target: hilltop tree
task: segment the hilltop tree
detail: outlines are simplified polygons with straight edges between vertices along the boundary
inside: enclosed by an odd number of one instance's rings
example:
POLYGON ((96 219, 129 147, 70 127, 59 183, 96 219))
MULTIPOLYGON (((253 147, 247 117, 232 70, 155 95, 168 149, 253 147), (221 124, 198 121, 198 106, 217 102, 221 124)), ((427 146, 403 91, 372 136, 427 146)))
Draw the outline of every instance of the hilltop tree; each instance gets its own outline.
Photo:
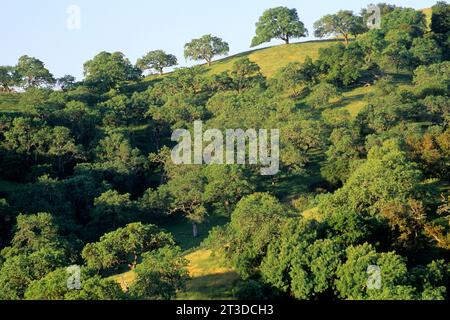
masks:
POLYGON ((321 38, 332 35, 336 36, 341 35, 345 40, 348 45, 350 36, 358 37, 356 36, 367 31, 367 27, 365 25, 362 17, 356 15, 351 11, 346 10, 342 10, 337 13, 324 16, 319 20, 314 23, 315 36, 321 38))
POLYGON ((13 87, 19 84, 20 80, 20 77, 13 66, 0 66, 0 91, 11 92, 13 87))
POLYGON ((65 75, 62 77, 57 79, 57 81, 56 81, 59 87, 64 91, 72 89, 75 87, 76 78, 74 76, 70 75, 65 75))
POLYGON ((297 11, 295 8, 291 9, 284 7, 275 7, 277 8, 272 8, 265 11, 256 24, 256 34, 251 43, 251 47, 253 47, 272 40, 273 39, 281 39, 287 44, 289 44, 290 39, 304 37, 308 34, 308 32, 303 23, 299 19, 297 11))
POLYGON ((99 88, 104 90, 108 90, 116 86, 121 82, 125 81, 138 80, 141 75, 141 71, 132 65, 128 59, 120 52, 108 53, 110 52, 101 52, 91 60, 85 62, 84 67, 85 83, 95 88, 99 88))
POLYGON ((185 59, 190 58, 193 60, 206 60, 209 67, 212 62, 213 57, 219 55, 227 55, 229 51, 229 44, 218 37, 213 36, 209 34, 201 37, 202 38, 194 39, 185 45, 184 51, 185 59))
POLYGON ((162 76, 164 68, 170 67, 174 66, 178 64, 176 56, 166 53, 162 50, 158 50, 154 51, 151 51, 141 58, 137 60, 136 66, 143 71, 149 70, 153 70, 157 71, 162 76))
POLYGON ((36 58, 25 55, 20 57, 17 65, 15 68, 17 72, 20 76, 22 80, 23 88, 38 87, 44 85, 50 85, 55 83, 55 80, 53 76, 45 66, 43 62, 36 58))

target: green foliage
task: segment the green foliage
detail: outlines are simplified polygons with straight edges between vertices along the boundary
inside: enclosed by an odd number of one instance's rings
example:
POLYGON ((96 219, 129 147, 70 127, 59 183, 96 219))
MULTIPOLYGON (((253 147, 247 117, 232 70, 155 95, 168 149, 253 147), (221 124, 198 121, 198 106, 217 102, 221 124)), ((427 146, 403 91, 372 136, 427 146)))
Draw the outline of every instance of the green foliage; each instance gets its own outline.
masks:
POLYGON ((382 54, 382 59, 381 63, 387 66, 391 64, 395 65, 397 74, 401 68, 402 69, 411 68, 413 62, 413 58, 410 51, 409 51, 412 44, 413 38, 406 32, 400 29, 393 29, 386 34, 385 40, 387 41, 387 45, 382 54))
POLYGON ((449 91, 449 85, 448 80, 450 73, 450 63, 447 61, 441 63, 435 64, 428 66, 421 66, 417 68, 414 72, 414 78, 415 90, 419 96, 423 97, 429 95, 441 95, 439 94, 447 95, 449 91))
POLYGON ((344 128, 337 128, 332 131, 330 138, 331 145, 326 152, 327 159, 322 168, 321 167, 321 172, 325 179, 334 185, 338 185, 345 182, 353 171, 353 166, 358 159, 361 159, 363 150, 361 139, 355 130, 344 128))
POLYGON ((281 230, 280 235, 276 240, 272 241, 260 268, 263 280, 274 287, 283 292, 289 293, 299 299, 306 299, 314 297, 329 290, 330 285, 333 279, 333 275, 339 262, 340 250, 338 246, 331 240, 318 240, 321 233, 319 224, 314 221, 308 221, 296 218, 288 220, 281 230))
POLYGON ((142 71, 151 70, 157 71, 161 76, 163 73, 164 68, 165 68, 174 66, 178 64, 177 59, 174 55, 168 54, 161 50, 154 50, 156 51, 151 51, 141 58, 137 60, 136 64, 142 71))
POLYGON ((426 29, 426 21, 424 13, 411 8, 407 8, 397 7, 392 11, 382 17, 381 25, 382 29, 385 33, 395 30, 399 32, 404 32, 413 37, 420 37, 425 33, 426 29))
POLYGON ((298 38, 306 36, 308 32, 303 23, 299 19, 297 11, 295 8, 291 9, 284 7, 275 7, 277 8, 272 8, 265 11, 256 24, 256 34, 251 43, 251 47, 253 47, 272 40, 273 39, 282 39, 287 44, 289 44, 291 38, 298 38))
POLYGON ((346 251, 346 261, 342 265, 338 267, 337 274, 336 287, 339 293, 340 297, 353 300, 370 299, 378 300, 382 299, 386 300, 408 300, 414 298, 415 289, 408 282, 408 273, 405 259, 393 252, 383 253, 377 253, 372 246, 366 243, 362 245, 354 247, 348 247, 346 251), (377 265, 381 270, 381 289, 369 289, 367 285, 368 279, 368 275, 367 270, 370 265, 377 265))
POLYGON ((31 216, 19 215, 17 218, 17 230, 12 241, 12 246, 18 250, 29 250, 34 251, 46 246, 57 240, 57 230, 53 224, 53 219, 51 215, 47 213, 42 213, 37 215, 31 216))
POLYGON ((448 60, 449 56, 449 49, 450 45, 449 41, 450 31, 450 5, 443 1, 439 1, 432 7, 431 28, 432 36, 438 44, 442 49, 445 59, 448 60))
POLYGON ((254 190, 254 186, 248 173, 238 165, 229 165, 225 166, 221 165, 212 165, 205 168, 204 172, 206 179, 208 182, 204 190, 205 201, 214 208, 214 212, 230 214, 237 202, 244 196, 253 192, 254 190))
POLYGON ((105 112, 103 122, 106 126, 110 127, 129 126, 130 124, 138 122, 138 118, 139 120, 145 112, 147 106, 143 104, 134 103, 133 98, 129 98, 125 95, 121 94, 117 95, 114 94, 110 99, 98 105, 104 108, 105 112))
POLYGON ((270 243, 280 235, 280 225, 287 214, 286 209, 280 204, 276 198, 265 193, 255 193, 242 199, 237 205, 231 216, 231 220, 229 226, 229 241, 230 251, 232 258, 232 263, 242 277, 247 278, 253 274, 263 258, 270 243))
POLYGON ((279 70, 277 76, 276 75, 277 85, 283 90, 288 90, 293 97, 299 95, 304 88, 310 88, 318 81, 319 71, 316 65, 309 56, 308 56, 303 63, 295 62, 288 63, 286 66, 279 70))
POLYGON ((362 214, 374 214, 379 210, 387 203, 396 199, 406 200, 407 198, 412 197, 418 192, 417 188, 421 178, 421 172, 417 169, 417 165, 408 158, 406 153, 396 141, 391 140, 386 142, 380 147, 374 147, 369 151, 367 161, 357 167, 355 171, 351 174, 346 183, 343 187, 335 192, 334 197, 335 205, 346 207, 362 214))
POLYGON ((123 81, 138 80, 141 75, 140 70, 132 65, 128 59, 120 52, 108 53, 110 52, 101 52, 92 59, 84 63, 84 70, 85 82, 88 86, 106 91, 115 87, 123 81))
POLYGON ((125 295, 117 282, 112 280, 104 279, 97 275, 92 275, 84 268, 81 269, 81 275, 80 279, 81 289, 69 289, 67 285, 69 274, 66 268, 61 268, 47 274, 43 279, 32 281, 25 294, 25 299, 30 300, 118 300, 125 299, 125 295))
POLYGON ((151 106, 148 113, 154 120, 163 121, 171 125, 174 129, 179 128, 185 128, 191 125, 193 121, 205 118, 205 109, 202 104, 202 100, 197 95, 193 94, 176 93, 168 98, 162 106, 151 106))
POLYGON ((366 64, 375 63, 380 61, 382 57, 382 52, 386 46, 385 34, 381 30, 377 29, 373 29, 363 34, 356 39, 356 43, 361 47, 363 51, 365 56, 365 60, 366 64))
POLYGON ((416 65, 429 65, 435 63, 440 62, 442 56, 442 52, 437 43, 433 40, 429 38, 416 38, 413 42, 411 52, 413 56, 416 60, 416 65))
POLYGON ((43 62, 36 58, 25 55, 25 56, 20 57, 17 66, 14 68, 20 77, 22 86, 27 89, 33 87, 38 87, 44 85, 50 85, 55 83, 55 80, 52 74, 45 67, 43 62))
POLYGON ((314 35, 321 38, 331 35, 339 36, 337 35, 343 36, 347 45, 349 42, 349 37, 352 36, 356 37, 356 36, 365 32, 367 28, 361 16, 357 16, 351 11, 346 10, 342 10, 334 14, 326 15, 316 22, 314 24, 314 28, 315 30, 314 35))
POLYGON ((230 73, 232 83, 232 87, 239 93, 243 90, 250 88, 263 83, 265 78, 262 74, 259 65, 251 61, 247 58, 243 58, 238 60, 234 63, 233 67, 230 73))
POLYGON ((339 92, 337 88, 333 85, 325 82, 321 82, 321 83, 313 87, 306 101, 311 106, 316 109, 323 109, 329 107, 332 99, 339 97, 339 92))
POLYGON ((362 69, 364 62, 364 54, 361 48, 356 44, 351 44, 346 47, 342 44, 336 44, 319 51, 319 66, 322 73, 325 73, 325 78, 327 81, 346 86, 351 84, 360 78, 362 69))
POLYGON ((120 194, 114 190, 108 190, 94 200, 94 207, 91 213, 92 224, 97 230, 97 232, 112 230, 116 229, 138 219, 135 212, 135 204, 130 199, 130 194, 120 194))
POLYGON ((160 231, 155 225, 144 225, 141 223, 133 223, 106 234, 101 237, 99 242, 87 244, 82 251, 82 256, 85 260, 88 268, 95 270, 101 270, 115 268, 126 263, 131 269, 135 268, 139 258, 143 253, 154 250, 167 245, 173 245, 174 243, 171 235, 160 231))
POLYGON ((305 166, 309 164, 313 158, 313 154, 324 147, 326 139, 326 132, 323 124, 321 121, 310 119, 303 119, 299 117, 299 113, 293 113, 288 116, 279 120, 283 121, 280 127, 280 159, 283 169, 290 173, 298 173, 304 171, 305 166))
POLYGON ((62 77, 57 79, 56 81, 59 87, 64 91, 74 89, 76 86, 76 79, 74 76, 70 75, 65 75, 62 77))
POLYGON ((18 85, 20 79, 18 74, 14 67, 10 66, 0 66, 0 92, 10 92, 12 91, 14 86, 18 85))
POLYGON ((224 41, 220 38, 209 34, 201 37, 202 38, 194 39, 185 45, 184 51, 185 59, 190 58, 194 60, 205 60, 210 67, 213 57, 219 55, 227 55, 229 51, 229 47, 228 43, 224 41))
MULTIPOLYGON (((449 225, 448 170, 450 144, 448 84, 448 4, 439 1, 432 9, 431 29, 427 29, 422 12, 380 3, 383 28, 366 31, 367 9, 359 16, 345 10, 317 21, 316 35, 336 35, 347 40, 346 46, 336 41, 320 41, 256 50, 221 60, 210 67, 200 66, 177 69, 165 75, 142 78, 142 71, 160 73, 176 64, 176 58, 160 50, 149 52, 134 65, 121 53, 100 53, 85 64, 85 81, 77 82, 70 74, 56 80, 39 60, 24 55, 16 67, 0 67, 0 121, 0 299, 151 299, 235 297, 241 298, 350 299, 447 299, 449 272, 446 252, 450 247, 449 225), (280 174, 270 177, 259 176, 259 165, 223 165, 195 166, 175 165, 170 158, 170 132, 178 128, 192 129, 193 120, 203 120, 205 129, 280 129, 280 174), (68 290, 66 267, 83 259, 81 290, 68 290), (369 264, 381 267, 382 283, 380 290, 367 287, 369 264), (174 239, 187 250, 197 246, 215 225, 201 249, 189 254, 174 248, 174 239), (116 274, 130 267, 119 288, 116 274), (26 89, 13 94, 18 85, 26 89), (174 233, 161 232, 159 225, 174 233), (187 268, 194 279, 188 281, 187 268), (179 295, 186 283, 187 291, 179 295)), ((278 38, 288 42, 307 33, 295 10, 281 7, 267 10, 256 26, 255 45, 278 38)), ((219 38, 207 35, 186 45, 186 57, 211 62, 215 56, 227 54, 230 46, 219 38)))
POLYGON ((160 299, 169 300, 173 298, 177 292, 185 287, 185 284, 189 277, 186 269, 187 263, 186 259, 181 256, 181 251, 177 248, 165 247, 156 251, 147 253, 143 255, 141 263, 137 265, 136 270, 137 276, 136 280, 130 289, 130 293, 140 299, 144 299, 155 300, 160 299))
POLYGON ((16 232, 11 242, 11 246, 3 249, 1 255, 5 260, 0 269, 0 299, 14 300, 23 298, 26 290, 32 281, 43 278, 47 273, 63 266, 70 261, 66 243, 61 239, 55 226, 51 215, 47 213, 38 213, 40 214, 30 216, 20 215, 17 218, 17 223, 16 232))

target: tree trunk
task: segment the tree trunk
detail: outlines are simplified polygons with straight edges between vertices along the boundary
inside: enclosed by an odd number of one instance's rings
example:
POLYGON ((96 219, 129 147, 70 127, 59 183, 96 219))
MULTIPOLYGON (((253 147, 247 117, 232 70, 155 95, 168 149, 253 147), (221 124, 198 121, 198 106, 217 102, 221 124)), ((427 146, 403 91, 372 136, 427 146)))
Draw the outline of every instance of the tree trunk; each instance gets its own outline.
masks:
POLYGON ((346 34, 344 34, 345 42, 347 46, 349 43, 349 36, 346 34))
POLYGON ((284 39, 286 44, 290 44, 290 42, 289 37, 287 37, 284 39))
POLYGON ((192 222, 192 228, 193 236, 194 238, 198 237, 198 231, 197 224, 194 222, 192 222))

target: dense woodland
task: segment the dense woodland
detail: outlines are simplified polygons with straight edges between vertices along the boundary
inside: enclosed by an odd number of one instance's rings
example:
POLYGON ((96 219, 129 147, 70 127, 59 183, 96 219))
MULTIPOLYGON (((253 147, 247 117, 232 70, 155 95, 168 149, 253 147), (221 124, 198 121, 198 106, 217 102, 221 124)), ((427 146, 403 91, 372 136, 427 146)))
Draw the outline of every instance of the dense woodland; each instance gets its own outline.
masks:
MULTIPOLYGON (((171 225, 189 225, 192 237, 225 261, 240 276, 233 289, 235 299, 448 299, 449 282, 450 218, 450 104, 449 100, 450 68, 450 5, 439 1, 432 9, 431 23, 421 11, 382 4, 381 29, 366 28, 368 13, 364 10, 358 15, 346 10, 322 18, 314 25, 316 37, 337 36, 314 57, 287 63, 271 77, 264 76, 259 65, 245 56, 236 59, 229 71, 209 72, 214 57, 227 54, 230 44, 219 38, 208 34, 185 45, 186 59, 203 60, 206 64, 164 72, 177 64, 177 58, 160 50, 150 52, 133 64, 121 53, 102 52, 85 63, 82 82, 69 75, 57 80, 39 59, 23 55, 15 66, 0 66, 0 97, 14 96, 16 100, 15 112, 0 111, 0 299, 174 299, 190 280, 186 250, 171 230, 171 225), (192 128, 194 120, 202 120, 206 128, 280 128, 280 174, 261 177, 258 165, 173 165, 170 156, 172 131, 179 128, 192 128), (371 89, 362 100, 364 106, 356 115, 335 106, 344 93, 357 88, 371 89), (70 290, 67 285, 67 266, 81 265, 81 290, 70 290), (382 286, 374 290, 367 286, 369 264, 381 267, 382 286), (137 277, 124 289, 113 276, 131 269, 137 277)), ((255 46, 276 38, 288 43, 309 33, 294 10, 281 7, 267 10, 256 24, 255 46), (274 29, 273 22, 276 17, 287 25, 274 29)))

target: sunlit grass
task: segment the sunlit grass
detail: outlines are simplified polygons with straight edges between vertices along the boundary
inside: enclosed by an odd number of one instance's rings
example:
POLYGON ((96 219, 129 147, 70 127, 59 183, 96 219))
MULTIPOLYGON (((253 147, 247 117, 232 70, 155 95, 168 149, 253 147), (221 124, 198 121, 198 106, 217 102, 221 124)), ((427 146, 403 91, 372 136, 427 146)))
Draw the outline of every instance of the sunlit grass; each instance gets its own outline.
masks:
MULTIPOLYGON (((238 275, 229 267, 223 257, 217 254, 213 255, 211 250, 199 249, 185 256, 189 263, 188 270, 191 279, 187 282, 185 290, 177 295, 177 299, 187 300, 210 299, 216 299, 220 300, 233 298, 232 291, 235 284, 239 279, 238 275)), ((136 273, 132 270, 109 277, 118 282, 124 291, 132 285, 136 278, 136 273)))
POLYGON ((238 275, 231 268, 226 266, 227 264, 224 258, 217 254, 213 254, 212 251, 204 249, 200 249, 186 256, 189 261, 189 265, 188 269, 191 279, 186 286, 186 290, 178 295, 177 299, 197 300, 200 299, 233 299, 232 290, 234 285, 239 279, 238 275))
POLYGON ((430 27, 431 27, 432 13, 432 8, 428 8, 420 10, 421 11, 426 15, 427 26, 430 27))
POLYGON ((263 74, 268 77, 272 77, 276 72, 278 70, 291 62, 302 62, 306 59, 307 55, 313 59, 318 59, 319 49, 327 47, 336 42, 333 39, 328 41, 312 41, 300 43, 292 43, 288 45, 285 44, 246 52, 239 54, 214 62, 210 68, 209 66, 209 74, 216 74, 231 69, 235 61, 240 58, 247 57, 252 61, 259 65, 263 74))

